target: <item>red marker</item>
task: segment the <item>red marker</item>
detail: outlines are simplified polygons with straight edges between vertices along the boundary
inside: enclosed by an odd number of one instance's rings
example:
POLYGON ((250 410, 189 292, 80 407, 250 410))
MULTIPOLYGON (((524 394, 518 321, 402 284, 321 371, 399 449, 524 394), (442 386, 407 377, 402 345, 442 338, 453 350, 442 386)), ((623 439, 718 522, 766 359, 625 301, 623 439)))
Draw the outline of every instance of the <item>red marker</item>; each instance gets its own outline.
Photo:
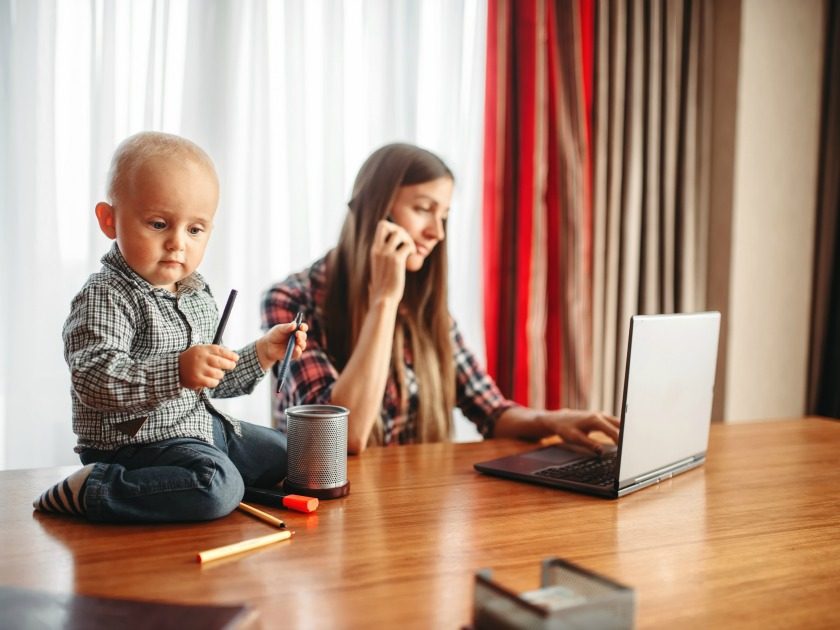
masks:
POLYGON ((319 499, 312 497, 285 493, 279 490, 254 488, 250 487, 245 489, 244 500, 274 507, 282 507, 299 512, 308 513, 314 512, 317 508, 319 504, 319 499))

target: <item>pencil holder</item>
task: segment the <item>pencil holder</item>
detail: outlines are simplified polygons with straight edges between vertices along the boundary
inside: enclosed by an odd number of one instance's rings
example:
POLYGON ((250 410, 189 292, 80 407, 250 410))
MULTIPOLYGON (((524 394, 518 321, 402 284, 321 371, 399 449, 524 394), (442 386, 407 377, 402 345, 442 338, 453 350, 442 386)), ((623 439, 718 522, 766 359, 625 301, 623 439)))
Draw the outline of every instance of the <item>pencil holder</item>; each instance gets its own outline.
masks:
POLYGON ((288 475, 283 485, 285 491, 323 499, 330 499, 345 496, 349 493, 350 484, 347 478, 347 438, 349 409, 333 405, 301 405, 286 409, 288 449, 288 475))
POLYGON ((476 573, 473 609, 473 623, 470 630, 526 629, 533 630, 567 630, 588 628, 611 629, 632 629, 634 625, 635 598, 633 589, 558 558, 547 558, 542 564, 540 589, 518 594, 492 580, 492 572, 487 568, 476 573))

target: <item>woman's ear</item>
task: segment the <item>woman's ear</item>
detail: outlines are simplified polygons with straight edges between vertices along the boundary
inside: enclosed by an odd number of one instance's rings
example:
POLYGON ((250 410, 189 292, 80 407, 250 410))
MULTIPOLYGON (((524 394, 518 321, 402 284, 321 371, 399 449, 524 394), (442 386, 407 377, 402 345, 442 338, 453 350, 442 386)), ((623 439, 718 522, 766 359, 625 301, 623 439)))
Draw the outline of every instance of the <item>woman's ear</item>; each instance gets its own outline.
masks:
POLYGON ((112 240, 116 238, 116 233, 114 213, 114 208, 109 204, 105 202, 98 202, 95 207, 95 213, 101 230, 108 238, 112 240))

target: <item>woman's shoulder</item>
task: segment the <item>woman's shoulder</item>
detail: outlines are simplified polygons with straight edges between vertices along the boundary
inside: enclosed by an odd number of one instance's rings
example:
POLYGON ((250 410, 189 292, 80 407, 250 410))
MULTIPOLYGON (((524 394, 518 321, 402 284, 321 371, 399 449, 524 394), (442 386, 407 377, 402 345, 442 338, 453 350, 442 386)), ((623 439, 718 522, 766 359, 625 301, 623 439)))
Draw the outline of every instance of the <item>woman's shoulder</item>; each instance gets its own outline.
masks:
POLYGON ((325 286, 326 280, 326 255, 317 260, 307 268, 291 274, 281 281, 275 283, 268 288, 267 293, 277 292, 287 294, 306 294, 321 290, 325 286))
POLYGON ((314 312, 316 304, 321 303, 326 285, 326 254, 303 270, 291 274, 283 280, 272 285, 264 293, 262 305, 263 315, 274 321, 275 317, 267 317, 271 314, 281 318, 276 321, 285 321, 289 314, 293 317, 296 312, 303 311, 306 316, 314 312))

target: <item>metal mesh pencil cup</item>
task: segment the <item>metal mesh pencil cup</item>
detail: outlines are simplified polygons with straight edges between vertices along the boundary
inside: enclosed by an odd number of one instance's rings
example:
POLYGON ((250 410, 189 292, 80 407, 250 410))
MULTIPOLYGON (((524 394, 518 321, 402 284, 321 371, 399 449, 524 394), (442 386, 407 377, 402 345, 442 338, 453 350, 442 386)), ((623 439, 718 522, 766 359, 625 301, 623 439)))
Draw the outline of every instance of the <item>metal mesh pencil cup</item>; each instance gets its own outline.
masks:
POLYGON ((337 498, 348 495, 350 483, 347 479, 347 437, 349 409, 333 405, 301 405, 286 409, 288 462, 288 472, 284 485, 285 491, 325 499, 337 498))

